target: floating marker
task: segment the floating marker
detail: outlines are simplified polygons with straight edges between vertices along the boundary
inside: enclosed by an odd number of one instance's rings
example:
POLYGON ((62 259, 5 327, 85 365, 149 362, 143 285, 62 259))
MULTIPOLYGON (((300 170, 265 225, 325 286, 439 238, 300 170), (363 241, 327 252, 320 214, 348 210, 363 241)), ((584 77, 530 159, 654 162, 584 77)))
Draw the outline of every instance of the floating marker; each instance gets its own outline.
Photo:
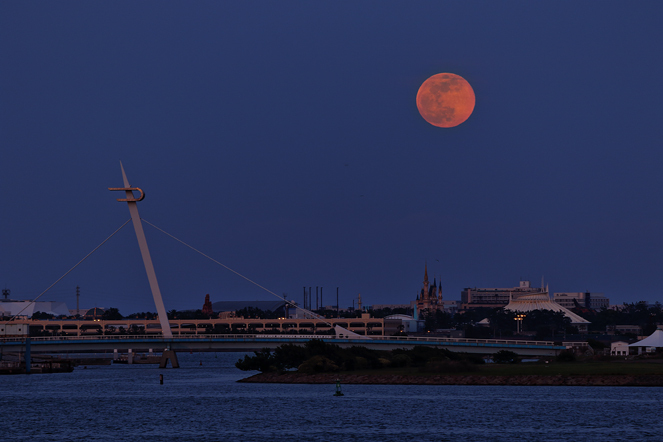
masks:
POLYGON ((336 382, 336 391, 334 395, 335 396, 343 396, 345 395, 341 392, 340 379, 337 379, 336 382))

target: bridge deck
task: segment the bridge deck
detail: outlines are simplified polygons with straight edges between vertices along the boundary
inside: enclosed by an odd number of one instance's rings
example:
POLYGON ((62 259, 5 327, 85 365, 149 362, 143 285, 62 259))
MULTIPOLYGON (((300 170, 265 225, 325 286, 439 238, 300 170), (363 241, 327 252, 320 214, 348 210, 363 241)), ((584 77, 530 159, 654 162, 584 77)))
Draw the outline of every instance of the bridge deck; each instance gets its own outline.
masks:
MULTIPOLYGON (((180 351, 250 351, 265 348, 274 348, 285 343, 302 344, 311 339, 317 339, 344 347, 355 346, 363 346, 373 349, 391 350, 399 348, 408 349, 421 345, 440 347, 459 352, 491 354, 501 350, 509 350, 522 355, 554 356, 560 351, 565 349, 569 345, 557 345, 550 341, 501 340, 458 338, 438 338, 403 336, 399 337, 374 336, 369 339, 343 339, 332 336, 308 335, 281 335, 237 334, 235 335, 198 335, 165 339, 160 336, 93 336, 71 337, 35 337, 30 339, 32 352, 48 353, 84 351, 125 351, 129 349, 136 351, 144 351, 169 348, 180 351)), ((21 338, 7 338, 0 341, 0 346, 20 352, 25 346, 25 340, 21 338)))

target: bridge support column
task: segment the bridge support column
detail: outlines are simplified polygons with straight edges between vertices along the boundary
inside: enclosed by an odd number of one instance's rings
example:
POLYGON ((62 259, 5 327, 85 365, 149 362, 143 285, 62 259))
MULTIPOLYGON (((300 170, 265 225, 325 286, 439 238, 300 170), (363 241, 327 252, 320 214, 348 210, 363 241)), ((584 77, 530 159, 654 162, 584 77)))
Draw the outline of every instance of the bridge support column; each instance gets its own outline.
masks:
POLYGON ((31 346, 30 337, 26 337, 25 348, 25 358, 26 370, 26 374, 30 374, 31 372, 31 346))
POLYGON ((179 368, 179 363, 175 351, 168 349, 167 349, 163 351, 160 363, 159 368, 166 368, 169 360, 171 363, 172 368, 179 368))

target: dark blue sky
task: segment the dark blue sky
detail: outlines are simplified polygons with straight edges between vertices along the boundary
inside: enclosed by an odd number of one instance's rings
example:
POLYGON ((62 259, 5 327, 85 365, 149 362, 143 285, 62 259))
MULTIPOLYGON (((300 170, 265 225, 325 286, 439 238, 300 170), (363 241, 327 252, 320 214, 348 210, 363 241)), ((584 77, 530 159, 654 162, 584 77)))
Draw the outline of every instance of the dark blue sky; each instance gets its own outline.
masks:
MULTIPOLYGON (((19 299, 34 298, 129 218, 129 212, 107 188, 121 186, 120 159, 132 185, 144 188, 148 197, 138 205, 142 217, 275 292, 302 300, 302 286, 323 286, 327 305, 339 286, 342 307, 360 292, 365 304, 410 302, 420 289, 426 260, 430 276, 442 281, 444 299, 459 299, 463 287, 512 287, 523 277, 538 285, 543 275, 553 291, 602 291, 613 303, 660 300, 663 287, 662 77, 663 3, 517 1, 199 2, 0 2, 0 131, 2 199, 0 227, 0 283, 19 299), (474 114, 456 129, 435 128, 421 118, 414 103, 418 87, 429 75, 454 72, 469 81, 477 95, 474 114)), ((81 307, 117 306, 123 314, 155 308, 130 224, 41 299, 64 301, 74 309, 76 284, 81 286, 81 307)), ((201 308, 206 293, 214 300, 273 299, 244 280, 178 244, 150 226, 145 227, 167 309, 201 308)))

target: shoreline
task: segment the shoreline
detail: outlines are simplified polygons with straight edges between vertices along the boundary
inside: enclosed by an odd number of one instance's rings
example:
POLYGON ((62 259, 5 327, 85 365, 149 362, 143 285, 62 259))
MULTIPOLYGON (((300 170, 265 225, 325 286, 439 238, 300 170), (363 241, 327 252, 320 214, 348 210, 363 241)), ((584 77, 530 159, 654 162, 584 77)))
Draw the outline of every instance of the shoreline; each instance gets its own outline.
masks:
POLYGON ((242 379, 236 382, 251 383, 317 384, 335 384, 338 378, 344 384, 412 385, 503 385, 526 386, 622 386, 663 387, 663 375, 482 375, 478 374, 464 375, 419 375, 361 374, 338 373, 302 374, 294 372, 282 373, 261 373, 242 379))

